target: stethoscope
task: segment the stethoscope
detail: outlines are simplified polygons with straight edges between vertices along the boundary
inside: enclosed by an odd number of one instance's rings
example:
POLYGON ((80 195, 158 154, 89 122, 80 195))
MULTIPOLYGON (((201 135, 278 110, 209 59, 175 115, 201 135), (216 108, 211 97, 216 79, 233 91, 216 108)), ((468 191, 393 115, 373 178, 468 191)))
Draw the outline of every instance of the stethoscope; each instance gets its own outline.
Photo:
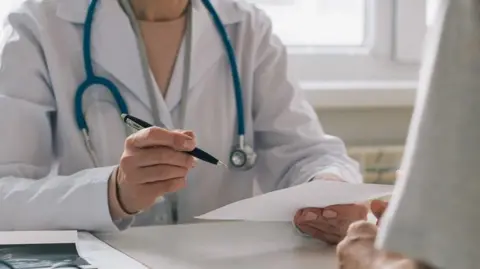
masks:
MULTIPOLYGON (((105 87, 112 95, 121 114, 129 114, 127 105, 120 92, 113 82, 104 77, 97 76, 93 69, 91 53, 91 34, 95 11, 97 6, 98 0, 91 0, 86 16, 84 28, 83 47, 83 54, 86 77, 85 81, 79 85, 74 98, 75 114, 77 125, 83 136, 88 151, 93 161, 95 166, 99 165, 90 137, 88 128, 83 111, 83 94, 91 87, 97 85, 105 87)), ((245 142, 245 127, 244 110, 240 77, 234 51, 225 28, 216 11, 209 0, 202 0, 203 4, 210 14, 224 44, 229 62, 234 86, 237 115, 237 133, 238 139, 237 144, 232 147, 229 158, 229 162, 231 167, 236 169, 247 170, 252 168, 256 162, 256 154, 252 147, 245 142)), ((187 49, 185 54, 186 70, 184 75, 184 85, 188 85, 185 81, 188 81, 189 77, 191 46, 191 27, 187 27, 187 49)), ((145 60, 146 56, 143 54, 143 67, 146 80, 151 83, 151 79, 149 76, 149 67, 145 60)), ((150 85, 150 100, 154 95, 154 88, 150 85)), ((184 99, 186 95, 186 86, 182 92, 184 99)), ((158 116, 156 109, 154 109, 154 115, 158 116)), ((161 124, 158 119, 156 124, 161 124)), ((156 104, 152 107, 156 108, 156 104)))

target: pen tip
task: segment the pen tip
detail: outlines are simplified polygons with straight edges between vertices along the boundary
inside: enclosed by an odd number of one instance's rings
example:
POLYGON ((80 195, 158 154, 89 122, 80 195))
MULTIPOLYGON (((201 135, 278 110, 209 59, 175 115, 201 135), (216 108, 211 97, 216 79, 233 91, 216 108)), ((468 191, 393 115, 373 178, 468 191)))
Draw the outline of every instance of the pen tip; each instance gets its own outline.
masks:
POLYGON ((224 163, 220 161, 218 161, 217 165, 220 166, 224 166, 222 167, 228 168, 228 166, 224 163))

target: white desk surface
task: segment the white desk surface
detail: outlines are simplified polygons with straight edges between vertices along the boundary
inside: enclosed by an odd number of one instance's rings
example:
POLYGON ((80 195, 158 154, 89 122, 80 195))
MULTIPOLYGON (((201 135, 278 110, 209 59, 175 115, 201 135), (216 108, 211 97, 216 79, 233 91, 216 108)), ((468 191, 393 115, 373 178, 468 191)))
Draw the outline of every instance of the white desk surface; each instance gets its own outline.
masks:
POLYGON ((334 247, 328 246, 319 241, 298 235, 293 229, 290 223, 271 223, 221 222, 219 223, 206 223, 182 225, 133 228, 120 234, 103 236, 99 237, 111 246, 143 264, 148 268, 155 269, 165 268, 172 269, 254 269, 258 268, 293 269, 337 269, 334 247))

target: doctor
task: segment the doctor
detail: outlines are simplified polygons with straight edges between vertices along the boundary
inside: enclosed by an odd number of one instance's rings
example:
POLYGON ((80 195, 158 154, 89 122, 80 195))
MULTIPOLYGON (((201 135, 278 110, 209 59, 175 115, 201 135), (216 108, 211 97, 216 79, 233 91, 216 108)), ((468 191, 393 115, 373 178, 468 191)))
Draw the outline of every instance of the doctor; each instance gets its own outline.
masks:
MULTIPOLYGON (((272 32, 271 23, 262 11, 240 1, 168 0, 60 0, 44 1, 20 0, 6 18, 0 44, 0 124, 2 128, 0 147, 0 230, 75 229, 97 231, 124 229, 131 225, 149 225, 192 221, 193 217, 232 202, 252 196, 255 181, 264 193, 314 180, 339 180, 352 183, 362 181, 357 166, 347 155, 342 141, 324 133, 313 110, 299 91, 287 78, 287 59, 284 46, 272 32), (225 169, 202 162, 196 162, 183 152, 197 145, 229 165, 231 169, 225 169), (146 129, 134 134, 125 129, 119 115, 126 112, 174 132, 158 127, 146 129), (58 163, 57 171, 50 173, 53 163, 58 163)), ((359 205, 347 205, 321 209, 304 209, 296 215, 295 222, 303 232, 332 243, 338 242, 343 236, 349 223, 366 217, 366 207, 359 205)))

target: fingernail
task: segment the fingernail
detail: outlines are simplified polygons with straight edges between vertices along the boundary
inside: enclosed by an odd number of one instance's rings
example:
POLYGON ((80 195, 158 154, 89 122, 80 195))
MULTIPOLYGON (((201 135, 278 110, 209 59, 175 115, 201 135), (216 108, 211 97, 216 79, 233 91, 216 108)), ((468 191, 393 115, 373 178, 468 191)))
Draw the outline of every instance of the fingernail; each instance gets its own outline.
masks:
POLYGON ((306 221, 311 221, 316 220, 318 219, 318 215, 312 212, 306 212, 304 213, 303 214, 303 219, 306 221))
POLYGON ((332 218, 336 218, 338 214, 336 214, 338 213, 332 210, 324 210, 322 214, 323 217, 328 219, 332 218))
POLYGON ((196 146, 195 145, 193 140, 185 140, 183 146, 186 149, 192 149, 196 146))
POLYGON ((198 159, 195 157, 193 158, 192 167, 196 167, 198 163, 198 159))

